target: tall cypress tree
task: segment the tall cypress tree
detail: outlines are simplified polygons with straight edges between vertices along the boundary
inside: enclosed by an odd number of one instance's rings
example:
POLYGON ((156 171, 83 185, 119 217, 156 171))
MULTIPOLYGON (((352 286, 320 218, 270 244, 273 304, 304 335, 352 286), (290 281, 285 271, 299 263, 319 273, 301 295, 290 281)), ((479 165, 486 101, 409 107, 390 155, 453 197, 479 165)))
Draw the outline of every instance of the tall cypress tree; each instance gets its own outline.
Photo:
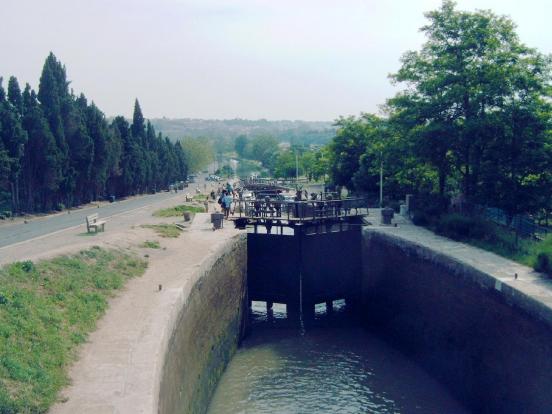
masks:
POLYGON ((138 100, 135 101, 133 119, 131 125, 122 117, 116 117, 109 126, 104 115, 93 103, 89 105, 83 93, 77 97, 69 89, 65 68, 51 52, 44 63, 37 95, 28 84, 22 94, 16 77, 10 78, 7 95, 0 82, 0 189, 11 194, 13 209, 18 210, 20 206, 27 211, 46 211, 59 207, 62 202, 68 206, 92 200, 107 193, 125 196, 159 188, 186 176, 186 163, 182 147, 157 134, 151 123, 144 118, 138 100), (21 186, 21 202, 19 195, 21 186))
POLYGON ((134 185, 136 181, 135 175, 137 170, 134 167, 137 161, 136 158, 136 146, 131 135, 129 125, 125 118, 121 116, 117 116, 112 123, 112 127, 115 131, 116 136, 120 137, 120 140, 122 145, 121 168, 121 181, 120 192, 118 195, 123 196, 135 193, 134 185))
POLYGON ((66 199, 74 187, 73 172, 70 167, 69 152, 69 146, 66 139, 65 129, 63 119, 66 114, 67 101, 70 99, 69 94, 65 68, 51 52, 45 62, 40 79, 38 97, 42 108, 58 147, 59 156, 58 160, 61 166, 62 178, 59 191, 56 198, 58 202, 66 199))
POLYGON ((25 150, 23 162, 23 172, 25 200, 25 210, 30 211, 46 211, 52 208, 62 177, 59 149, 38 101, 36 93, 27 84, 23 93, 23 126, 29 137, 25 150))
POLYGON ((11 76, 8 83, 8 100, 19 115, 21 116, 23 112, 23 103, 21 90, 16 77, 11 76))
POLYGON ((132 158, 132 165, 135 170, 134 177, 135 178, 133 186, 135 192, 141 193, 147 190, 147 179, 148 171, 146 147, 146 140, 145 121, 138 101, 136 98, 135 102, 133 116, 133 121, 131 127, 131 134, 133 142, 131 160, 132 158))
MULTIPOLYGON (((21 97, 19 87, 15 78, 11 77, 9 83, 9 100, 5 100, 5 93, 3 90, 1 94, 4 98, 0 103, 0 122, 1 126, 0 139, 3 144, 4 151, 6 151, 9 161, 9 167, 8 180, 11 197, 12 210, 16 212, 20 211, 19 202, 19 181, 21 169, 21 160, 23 156, 25 144, 27 140, 27 135, 21 124, 21 112, 12 102, 19 106, 21 105, 21 97)), ((1 83, 0 89, 2 89, 1 83)))
POLYGON ((94 151, 93 156, 94 161, 92 165, 90 188, 93 192, 92 197, 96 199, 105 193, 107 178, 109 159, 108 151, 109 129, 103 113, 93 103, 86 107, 86 125, 91 138, 93 142, 94 151))

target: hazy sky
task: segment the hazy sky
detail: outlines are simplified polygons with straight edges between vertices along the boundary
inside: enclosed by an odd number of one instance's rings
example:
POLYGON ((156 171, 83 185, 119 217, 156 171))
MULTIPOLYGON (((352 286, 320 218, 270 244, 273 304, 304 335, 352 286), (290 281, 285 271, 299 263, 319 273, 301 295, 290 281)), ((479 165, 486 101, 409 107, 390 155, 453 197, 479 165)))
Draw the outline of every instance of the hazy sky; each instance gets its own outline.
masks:
MULTIPOLYGON (((83 92, 108 115, 131 115, 134 97, 138 97, 146 117, 246 118, 332 120, 341 115, 378 111, 378 106, 396 92, 386 76, 398 69, 400 56, 407 50, 418 49, 424 39, 419 29, 425 22, 423 12, 439 8, 441 0, 275 0, 271 1, 235 0, 0 0, 0 76, 16 75, 22 86, 28 81, 36 89, 44 60, 50 50, 65 64, 75 92, 83 92)), ((518 33, 525 43, 546 53, 552 53, 552 33, 550 20, 552 0, 458 0, 458 9, 491 9, 497 13, 509 15, 518 25, 518 33)))

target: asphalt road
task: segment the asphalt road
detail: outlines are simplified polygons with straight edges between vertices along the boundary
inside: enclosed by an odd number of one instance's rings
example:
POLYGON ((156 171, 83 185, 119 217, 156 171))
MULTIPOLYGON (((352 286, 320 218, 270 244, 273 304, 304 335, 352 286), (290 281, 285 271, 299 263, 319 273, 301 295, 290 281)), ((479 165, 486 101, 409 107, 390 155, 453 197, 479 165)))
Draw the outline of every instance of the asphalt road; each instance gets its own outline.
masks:
MULTIPOLYGON (((80 225, 84 225, 86 216, 94 213, 98 213, 101 219, 107 218, 172 198, 178 195, 170 192, 162 192, 156 194, 143 196, 135 198, 119 201, 101 206, 100 208, 94 207, 73 210, 69 213, 65 213, 37 218, 26 223, 8 224, 0 225, 0 248, 57 232, 80 225)), ((199 188, 204 192, 206 183, 207 173, 198 173, 194 183, 192 183, 184 191, 192 195, 195 194, 195 189, 199 188)), ((178 194, 183 194, 180 190, 178 194)))
POLYGON ((73 210, 69 213, 64 213, 35 219, 26 223, 8 224, 0 226, 0 247, 3 247, 59 231, 76 226, 85 224, 85 220, 86 216, 97 212, 101 218, 106 218, 146 206, 161 201, 175 197, 176 193, 163 192, 155 194, 143 196, 126 200, 119 201, 101 206, 100 208, 94 207, 73 210))

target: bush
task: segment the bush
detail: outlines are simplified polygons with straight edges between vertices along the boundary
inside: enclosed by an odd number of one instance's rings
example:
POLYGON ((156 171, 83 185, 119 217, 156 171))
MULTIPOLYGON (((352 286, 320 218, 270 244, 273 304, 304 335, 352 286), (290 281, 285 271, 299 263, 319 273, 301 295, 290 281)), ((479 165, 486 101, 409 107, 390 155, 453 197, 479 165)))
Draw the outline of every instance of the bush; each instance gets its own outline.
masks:
POLYGON ((422 194, 416 196, 413 201, 414 201, 411 212, 412 220, 415 225, 433 227, 440 217, 447 212, 449 203, 449 198, 441 196, 437 194, 422 194))
POLYGON ((33 272, 35 269, 34 263, 32 261, 28 260, 26 261, 20 262, 20 265, 21 269, 27 273, 33 272))
POLYGON ((412 221, 415 225, 420 226, 429 226, 431 222, 431 220, 430 216, 423 211, 418 210, 413 213, 412 217, 412 221))
POLYGON ((414 200, 415 206, 414 211, 422 211, 430 216, 438 217, 447 212, 450 201, 448 197, 437 195, 439 194, 424 194, 420 195, 417 195, 414 200))
POLYGON ((547 274, 548 276, 552 276, 552 259, 549 254, 544 252, 540 252, 537 256, 536 261, 534 265, 534 269, 539 272, 547 274))
POLYGON ((532 265, 535 270, 542 273, 546 274, 552 277, 552 234, 549 234, 545 239, 535 244, 534 245, 530 252, 530 257, 526 264, 532 265))
POLYGON ((8 210, 4 211, 1 211, 0 214, 0 219, 2 220, 7 219, 12 217, 12 212, 8 210))
POLYGON ((65 205, 63 203, 59 203, 55 206, 55 210, 58 211, 63 211, 65 209, 65 205))
POLYGON ((440 217, 436 222, 436 233, 455 240, 466 240, 471 239, 493 241, 497 239, 495 228, 492 224, 482 219, 463 215, 454 213, 456 214, 447 214, 440 217))

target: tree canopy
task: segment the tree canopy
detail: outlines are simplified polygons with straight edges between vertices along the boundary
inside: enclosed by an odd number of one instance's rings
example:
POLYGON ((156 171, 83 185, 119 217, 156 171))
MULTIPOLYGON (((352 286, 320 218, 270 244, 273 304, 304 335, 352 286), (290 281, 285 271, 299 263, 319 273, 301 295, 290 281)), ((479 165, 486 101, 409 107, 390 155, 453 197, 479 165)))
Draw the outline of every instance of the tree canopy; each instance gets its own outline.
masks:
POLYGON ((501 208, 510 215, 552 208, 543 196, 549 189, 552 166, 551 111, 550 101, 551 59, 523 44, 515 33, 515 25, 510 19, 485 10, 472 12, 458 11, 454 2, 445 0, 439 9, 426 14, 428 22, 421 30, 427 36, 421 50, 405 52, 400 70, 391 76, 392 81, 405 86, 404 90, 386 102, 386 117, 363 114, 360 118, 342 118, 337 121, 338 132, 331 143, 331 174, 335 183, 360 191, 375 192, 378 187, 373 176, 383 160, 386 187, 399 198, 407 192, 432 192, 445 196, 460 194, 468 201, 501 208))
POLYGON ((188 171, 188 163, 182 146, 156 134, 152 125, 144 119, 138 100, 135 101, 133 121, 131 125, 122 117, 116 117, 110 124, 100 109, 83 94, 77 96, 69 88, 65 67, 51 52, 44 64, 37 93, 27 84, 22 92, 16 77, 9 77, 7 94, 0 79, 0 190, 9 195, 6 201, 0 198, 0 211, 8 206, 14 213, 23 212, 45 211, 78 205, 110 195, 123 196, 153 191, 166 187, 172 182, 185 179, 188 171))

